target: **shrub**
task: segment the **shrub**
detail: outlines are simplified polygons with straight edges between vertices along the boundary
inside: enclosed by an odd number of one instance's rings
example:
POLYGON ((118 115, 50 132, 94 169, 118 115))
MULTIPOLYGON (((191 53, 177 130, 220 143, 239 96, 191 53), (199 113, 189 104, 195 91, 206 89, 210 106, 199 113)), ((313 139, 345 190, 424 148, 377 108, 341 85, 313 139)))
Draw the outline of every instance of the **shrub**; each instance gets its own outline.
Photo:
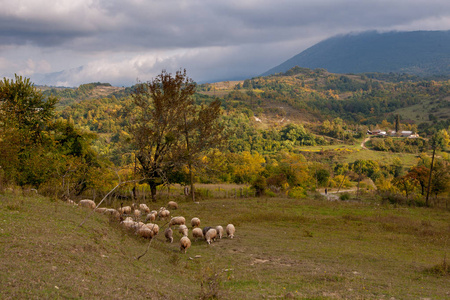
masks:
POLYGON ((307 196, 306 191, 303 187, 299 186, 293 188, 288 191, 288 196, 292 198, 305 198, 307 196))
POLYGON ((341 193, 339 197, 340 200, 345 201, 350 199, 350 194, 346 192, 345 193, 341 193))

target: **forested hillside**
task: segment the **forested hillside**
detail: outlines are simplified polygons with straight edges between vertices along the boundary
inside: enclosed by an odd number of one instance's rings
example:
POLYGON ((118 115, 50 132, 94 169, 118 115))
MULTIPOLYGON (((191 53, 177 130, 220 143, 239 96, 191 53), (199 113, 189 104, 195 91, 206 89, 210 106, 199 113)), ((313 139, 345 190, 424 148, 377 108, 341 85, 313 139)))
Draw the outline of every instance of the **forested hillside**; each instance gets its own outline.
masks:
POLYGON ((371 31, 360 33, 354 33, 332 37, 316 44, 263 74, 268 75, 286 71, 296 66, 314 69, 323 68, 335 73, 362 73, 366 72, 397 73, 404 73, 422 76, 450 76, 450 31, 442 31, 380 32, 371 31))
MULTIPOLYGON (((196 93, 191 96, 197 108, 206 107, 218 99, 221 103, 221 123, 228 141, 222 147, 213 147, 196 160, 193 172, 196 183, 249 183, 257 193, 283 193, 292 197, 305 197, 308 193, 324 187, 344 188, 353 186, 356 181, 366 178, 372 180, 380 191, 401 194, 410 202, 414 193, 422 200, 427 190, 432 148, 439 151, 434 172, 449 173, 448 153, 442 152, 448 145, 448 131, 450 124, 450 81, 425 81, 412 76, 374 73, 357 75, 332 74, 322 69, 313 70, 296 67, 284 73, 241 81, 197 85, 196 93), (396 136, 383 139, 373 139, 365 145, 360 146, 368 130, 397 130, 417 132, 421 138, 413 140, 396 136), (388 151, 399 154, 386 158, 374 154, 388 151), (442 137, 439 144, 428 139, 438 134, 442 137), (421 187, 411 190, 411 185, 421 187)), ((136 143, 131 131, 137 111, 135 99, 136 86, 129 88, 113 88, 109 84, 93 83, 84 85, 76 89, 56 89, 42 88, 43 97, 55 96, 59 101, 54 106, 54 120, 41 132, 62 156, 58 166, 48 164, 42 167, 48 182, 40 179, 28 169, 18 168, 24 157, 12 159, 14 152, 2 164, 9 167, 11 171, 2 175, 5 180, 43 188, 47 185, 60 186, 60 193, 80 194, 93 189, 106 191, 120 180, 136 178, 140 167, 136 160, 136 143), (64 157, 72 160, 64 162, 64 157)), ((161 180, 160 184, 189 183, 189 173, 186 163, 173 163, 161 180)), ((434 178, 432 191, 437 196, 448 192, 448 175, 434 178)), ((8 149, 7 139, 3 138, 1 148, 8 149)), ((49 147, 39 142, 34 147, 49 147)))

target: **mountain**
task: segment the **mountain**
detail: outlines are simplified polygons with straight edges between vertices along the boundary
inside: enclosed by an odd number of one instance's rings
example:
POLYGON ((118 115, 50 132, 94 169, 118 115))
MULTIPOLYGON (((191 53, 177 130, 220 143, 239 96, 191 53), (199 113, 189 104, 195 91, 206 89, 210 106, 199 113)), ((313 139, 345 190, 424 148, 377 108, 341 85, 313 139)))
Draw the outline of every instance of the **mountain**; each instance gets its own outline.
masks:
POLYGON ((427 31, 393 32, 382 33, 371 31, 358 34, 351 34, 336 36, 325 40, 309 48, 281 64, 262 74, 264 76, 286 71, 296 66, 313 69, 323 68, 333 73, 364 73, 369 72, 392 73, 406 73, 423 76, 444 75, 450 75, 450 31, 427 31))

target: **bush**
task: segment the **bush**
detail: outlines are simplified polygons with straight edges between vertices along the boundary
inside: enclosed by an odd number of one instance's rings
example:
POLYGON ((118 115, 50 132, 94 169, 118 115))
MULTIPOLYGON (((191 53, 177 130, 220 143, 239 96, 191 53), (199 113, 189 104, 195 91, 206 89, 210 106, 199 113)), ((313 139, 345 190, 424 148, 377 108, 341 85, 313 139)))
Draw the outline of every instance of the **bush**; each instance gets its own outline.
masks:
POLYGON ((341 193, 339 197, 340 200, 345 201, 350 199, 350 194, 346 192, 345 193, 341 193))
POLYGON ((288 191, 288 196, 292 198, 305 198, 307 195, 306 191, 303 187, 299 186, 293 188, 288 191))

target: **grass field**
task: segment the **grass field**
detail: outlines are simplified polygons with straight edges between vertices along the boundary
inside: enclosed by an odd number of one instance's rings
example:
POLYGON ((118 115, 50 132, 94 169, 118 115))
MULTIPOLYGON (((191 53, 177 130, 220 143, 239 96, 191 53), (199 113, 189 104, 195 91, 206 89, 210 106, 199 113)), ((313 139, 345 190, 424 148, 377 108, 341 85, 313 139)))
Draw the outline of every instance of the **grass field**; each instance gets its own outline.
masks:
MULTIPOLYGON (((146 251, 149 242, 123 230, 116 222, 111 222, 106 216, 37 195, 10 194, 0 194, 0 283, 2 299, 82 298, 97 299, 209 299, 257 299, 280 298, 309 299, 448 299, 450 295, 450 279, 448 263, 450 232, 450 211, 430 208, 398 207, 380 204, 376 201, 328 201, 318 195, 309 199, 261 198, 202 199, 197 204, 180 199, 178 211, 172 211, 172 215, 184 215, 188 221, 195 216, 200 218, 203 226, 235 224, 237 236, 233 239, 224 238, 210 245, 203 241, 195 241, 185 255, 180 253, 178 243, 180 235, 176 232, 174 244, 165 243, 162 232, 151 242, 148 252, 141 259, 135 259, 146 251)), ((148 204, 152 210, 164 205, 167 200, 148 204)), ((163 232, 166 221, 157 221, 163 232)))

